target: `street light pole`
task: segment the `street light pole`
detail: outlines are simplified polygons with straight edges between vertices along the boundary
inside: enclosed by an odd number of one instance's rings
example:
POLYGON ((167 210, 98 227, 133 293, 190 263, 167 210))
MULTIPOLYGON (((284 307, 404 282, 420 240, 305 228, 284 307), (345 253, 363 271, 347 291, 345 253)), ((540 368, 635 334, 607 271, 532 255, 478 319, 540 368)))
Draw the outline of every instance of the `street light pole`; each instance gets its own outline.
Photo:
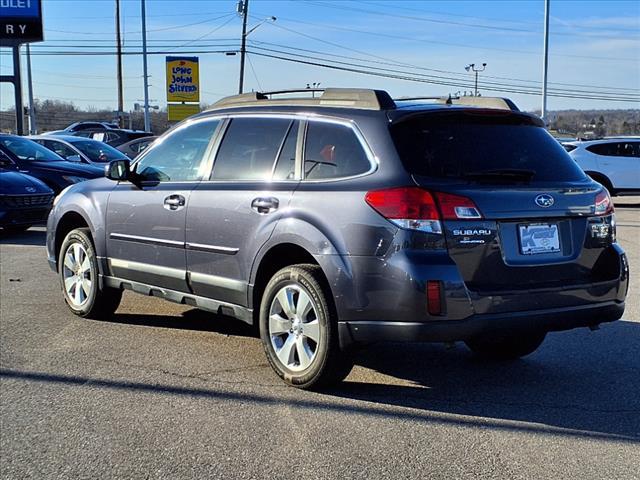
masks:
POLYGON ((481 72, 485 70, 487 64, 485 63, 482 64, 482 68, 476 68, 474 63, 472 63, 465 67, 466 72, 467 71, 473 71, 475 74, 475 83, 474 96, 478 96, 479 95, 478 86, 478 78, 479 72, 481 72))
POLYGON ((117 49, 117 77, 118 99, 118 121, 120 129, 124 127, 123 122, 123 89, 122 66, 122 48, 121 41, 120 18, 120 0, 115 0, 116 5, 115 6, 116 35, 117 49))
POLYGON ((151 131, 150 118, 149 111, 148 76, 147 53, 146 23, 146 13, 145 0, 141 0, 142 31, 143 64, 144 90, 144 130, 147 132, 151 131))
POLYGON ((244 74, 245 67, 246 45, 247 30, 248 10, 248 6, 249 0, 239 0, 238 5, 238 13, 242 14, 243 20, 242 33, 240 55, 240 64, 239 87, 239 94, 243 94, 244 74))
POLYGON ((543 73, 542 99, 541 116, 546 123, 547 111, 547 89, 548 67, 549 26, 550 4, 550 0, 545 0, 545 9, 544 13, 545 17, 544 22, 544 50, 543 73))

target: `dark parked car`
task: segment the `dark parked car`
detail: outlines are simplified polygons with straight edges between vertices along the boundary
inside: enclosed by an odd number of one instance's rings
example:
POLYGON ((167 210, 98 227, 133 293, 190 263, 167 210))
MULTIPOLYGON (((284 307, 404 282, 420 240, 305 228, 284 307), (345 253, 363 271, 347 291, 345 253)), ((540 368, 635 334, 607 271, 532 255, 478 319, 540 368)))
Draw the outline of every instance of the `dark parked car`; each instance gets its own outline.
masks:
POLYGON ((69 185, 93 178, 104 176, 104 166, 87 165, 80 163, 67 161, 52 151, 26 138, 13 135, 0 134, 0 150, 4 155, 6 162, 10 162, 21 172, 36 177, 57 193, 69 185))
POLYGON ((32 225, 45 222, 54 197, 54 192, 43 183, 35 178, 15 171, 13 165, 5 159, 3 161, 3 155, 0 151, 0 232, 7 233, 14 233, 26 230, 32 225))
POLYGON ((114 148, 102 142, 92 139, 74 136, 49 136, 44 135, 28 137, 33 141, 51 150, 63 158, 68 161, 102 165, 111 161, 128 158, 125 154, 114 148))
POLYGON ((117 149, 127 155, 129 158, 134 159, 154 142, 157 136, 150 136, 132 140, 117 147, 117 149))
POLYGON ((289 384, 303 388, 318 387, 345 377, 353 365, 349 353, 352 346, 377 341, 464 341, 477 355, 509 360, 535 351, 550 331, 596 326, 622 317, 629 280, 628 259, 616 241, 613 205, 607 191, 584 173, 545 129, 541 118, 520 111, 508 100, 489 98, 394 101, 382 90, 327 89, 319 98, 282 99, 256 93, 227 98, 169 131, 133 163, 118 160, 110 165, 107 177, 73 186, 62 195, 48 218, 47 248, 50 264, 60 277, 64 298, 73 314, 88 317, 108 317, 117 309, 124 288, 235 317, 259 328, 266 355, 275 372, 289 384))
POLYGON ((89 138, 103 142, 117 148, 118 146, 135 139, 152 136, 152 133, 138 130, 118 129, 87 129, 74 133, 74 135, 89 138))

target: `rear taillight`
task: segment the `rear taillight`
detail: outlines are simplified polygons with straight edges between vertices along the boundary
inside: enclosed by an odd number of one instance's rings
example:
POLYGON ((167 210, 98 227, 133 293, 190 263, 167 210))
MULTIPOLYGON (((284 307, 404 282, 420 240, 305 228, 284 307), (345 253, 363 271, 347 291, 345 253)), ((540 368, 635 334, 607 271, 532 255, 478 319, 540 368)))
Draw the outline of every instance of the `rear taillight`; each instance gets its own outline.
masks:
POLYGON ((466 197, 440 192, 432 193, 417 187, 401 187, 395 188, 371 191, 366 194, 365 201, 380 214, 401 228, 424 231, 431 233, 442 233, 441 220, 452 220, 481 219, 482 215, 472 200, 466 197))
POLYGON ((439 213, 434 198, 428 191, 415 187, 400 187, 368 192, 365 197, 365 201, 380 214, 393 223, 402 228, 424 231, 430 233, 442 233, 439 213))
POLYGON ((481 219, 482 217, 479 210, 471 199, 462 196, 439 192, 435 193, 444 220, 471 219, 481 219))
POLYGON ((607 215, 614 212, 614 206, 610 196, 607 190, 605 188, 596 195, 595 202, 595 208, 594 213, 597 215, 607 215))

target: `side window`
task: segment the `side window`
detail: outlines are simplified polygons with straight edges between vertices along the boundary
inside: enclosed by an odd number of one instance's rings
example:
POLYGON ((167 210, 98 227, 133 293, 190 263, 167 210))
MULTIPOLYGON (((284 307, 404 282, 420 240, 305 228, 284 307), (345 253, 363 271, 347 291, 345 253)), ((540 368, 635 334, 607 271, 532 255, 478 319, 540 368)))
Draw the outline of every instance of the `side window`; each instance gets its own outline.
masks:
POLYGON ((199 180, 203 177, 204 156, 210 141, 219 123, 219 119, 209 119, 185 125, 174 131, 166 137, 162 139, 136 163, 136 171, 144 180, 155 181, 194 181, 199 180))
POLYGON ((640 143, 636 142, 623 142, 618 144, 618 156, 627 157, 640 157, 640 143))
POLYGON ((295 178, 295 165, 297 141, 299 126, 299 122, 295 121, 290 128, 283 146, 278 157, 277 163, 275 167, 272 179, 275 180, 290 180, 295 178))
POLYGON ((354 131, 347 126, 330 123, 310 121, 308 125, 304 152, 304 170, 305 178, 312 180, 341 178, 363 174, 370 170, 371 165, 354 131))
POLYGON ((228 127, 214 163, 212 179, 217 180, 267 180, 271 178, 273 166, 292 121, 288 119, 266 118, 234 118, 228 127))
POLYGON ((11 168, 11 169, 15 168, 15 164, 11 158, 1 150, 0 151, 0 168, 11 168))
POLYGON ((596 144, 586 147, 587 150, 593 153, 598 155, 609 156, 615 156, 617 153, 617 149, 616 144, 610 143, 602 143, 600 144, 596 144))
POLYGON ((44 140, 44 146, 45 146, 57 154, 66 159, 67 157, 77 155, 75 151, 66 145, 60 142, 48 140, 44 140))

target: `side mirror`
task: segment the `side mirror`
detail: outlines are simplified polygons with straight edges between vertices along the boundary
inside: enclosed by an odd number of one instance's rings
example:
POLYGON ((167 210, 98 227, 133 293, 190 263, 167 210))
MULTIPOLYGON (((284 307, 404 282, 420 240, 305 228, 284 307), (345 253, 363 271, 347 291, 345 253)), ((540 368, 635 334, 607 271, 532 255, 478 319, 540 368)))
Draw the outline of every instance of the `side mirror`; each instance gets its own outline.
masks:
POLYGON ((67 156, 66 159, 67 161, 74 162, 79 163, 77 162, 82 162, 80 155, 69 155, 71 156, 67 156))
POLYGON ((105 166, 105 176, 110 179, 116 181, 124 181, 132 179, 132 174, 130 168, 130 160, 116 160, 111 162, 105 166))

